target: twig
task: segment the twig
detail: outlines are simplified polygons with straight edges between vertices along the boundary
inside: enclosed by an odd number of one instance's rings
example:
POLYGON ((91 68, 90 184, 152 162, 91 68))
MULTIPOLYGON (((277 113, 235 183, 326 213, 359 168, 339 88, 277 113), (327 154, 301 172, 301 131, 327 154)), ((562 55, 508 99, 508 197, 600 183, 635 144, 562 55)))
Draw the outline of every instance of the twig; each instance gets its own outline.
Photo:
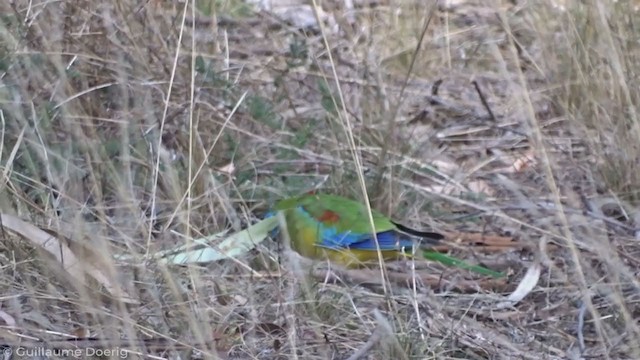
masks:
POLYGON ((350 356, 347 360, 357 360, 363 357, 380 341, 381 337, 382 330, 381 325, 378 325, 375 330, 366 343, 350 356))
POLYGON ((581 354, 584 354, 586 347, 585 348, 584 333, 583 334, 584 326, 584 318, 586 313, 587 307, 585 302, 581 300, 581 304, 578 315, 578 323, 577 330, 578 344, 580 351, 581 354))
POLYGON ((491 119, 497 124, 497 120, 486 99, 483 94, 477 81, 473 80, 472 83, 474 86, 478 94, 483 105, 487 111, 491 119))

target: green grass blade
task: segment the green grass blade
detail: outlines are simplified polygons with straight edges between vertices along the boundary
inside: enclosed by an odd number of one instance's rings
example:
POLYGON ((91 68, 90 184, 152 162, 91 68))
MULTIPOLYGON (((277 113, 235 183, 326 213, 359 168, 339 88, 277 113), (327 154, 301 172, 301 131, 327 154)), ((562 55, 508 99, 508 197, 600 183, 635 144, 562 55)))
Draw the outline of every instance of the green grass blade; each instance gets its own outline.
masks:
POLYGON ((483 275, 490 276, 496 278, 501 278, 505 276, 503 273, 494 271, 478 265, 469 264, 462 260, 437 252, 431 251, 424 251, 423 254, 424 258, 431 261, 435 261, 443 264, 447 266, 451 266, 470 271, 483 275))

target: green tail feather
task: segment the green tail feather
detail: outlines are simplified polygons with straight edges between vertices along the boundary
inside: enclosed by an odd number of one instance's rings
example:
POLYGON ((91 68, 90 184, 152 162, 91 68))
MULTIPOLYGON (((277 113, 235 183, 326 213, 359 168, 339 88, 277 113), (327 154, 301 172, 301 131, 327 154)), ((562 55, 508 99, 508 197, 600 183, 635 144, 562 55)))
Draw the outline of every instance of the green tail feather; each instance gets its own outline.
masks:
POLYGON ((472 265, 465 262, 459 259, 445 255, 441 253, 432 251, 424 251, 423 255, 425 259, 439 262, 447 266, 457 267, 461 269, 467 270, 483 275, 490 276, 496 278, 500 278, 506 276, 503 273, 494 271, 478 265, 472 265))

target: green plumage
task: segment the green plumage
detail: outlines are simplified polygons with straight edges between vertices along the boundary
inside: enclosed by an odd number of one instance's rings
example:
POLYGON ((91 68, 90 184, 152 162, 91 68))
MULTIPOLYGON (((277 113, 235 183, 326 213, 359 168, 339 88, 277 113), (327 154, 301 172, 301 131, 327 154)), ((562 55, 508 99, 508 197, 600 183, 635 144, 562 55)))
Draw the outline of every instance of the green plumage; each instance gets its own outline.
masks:
MULTIPOLYGON (((282 200, 276 204, 275 210, 283 210, 292 209, 300 207, 304 208, 312 217, 321 221, 324 215, 328 217, 327 212, 333 212, 339 216, 338 221, 333 224, 338 232, 371 233, 371 228, 370 221, 367 209, 364 204, 339 196, 324 194, 305 194, 300 196, 282 200)), ((371 209, 375 232, 382 232, 396 229, 396 225, 378 211, 371 209)))

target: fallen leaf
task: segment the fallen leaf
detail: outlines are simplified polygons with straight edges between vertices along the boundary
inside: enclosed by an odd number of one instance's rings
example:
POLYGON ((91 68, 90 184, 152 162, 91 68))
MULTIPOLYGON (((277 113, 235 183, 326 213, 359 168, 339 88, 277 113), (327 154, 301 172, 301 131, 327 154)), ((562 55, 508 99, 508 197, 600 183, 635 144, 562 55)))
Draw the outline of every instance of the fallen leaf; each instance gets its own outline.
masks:
POLYGON ((526 169, 535 165, 536 163, 535 154, 533 150, 528 150, 527 152, 515 160, 512 165, 510 169, 507 170, 507 172, 520 172, 526 169))
MULTIPOLYGON (((159 261, 162 263, 167 263, 183 265, 193 263, 206 263, 224 259, 235 258, 250 251, 258 244, 264 240, 278 225, 278 217, 270 217, 251 226, 246 229, 229 236, 218 245, 208 246, 195 250, 187 250, 169 255, 159 261)), ((193 239, 195 243, 202 244, 204 239, 193 239)))
POLYGON ((226 175, 232 176, 235 171, 235 166, 232 161, 230 163, 221 167, 217 168, 218 171, 226 175))
POLYGON ((499 309, 507 308, 516 304, 526 297, 533 290, 537 284, 539 280, 541 273, 541 266, 539 262, 536 262, 528 269, 525 275, 520 282, 517 287, 506 299, 506 300, 499 303, 495 306, 499 309))
POLYGON ((71 281, 72 284, 77 284, 86 285, 85 276, 89 275, 99 283, 112 295, 121 301, 131 304, 138 304, 139 302, 128 295, 125 291, 102 272, 91 264, 79 260, 65 242, 60 240, 56 237, 41 229, 14 216, 6 214, 0 214, 1 225, 5 228, 10 230, 18 234, 33 245, 51 254, 57 261, 66 276, 64 280, 71 281))
POLYGON ((0 319, 2 319, 7 327, 14 327, 16 326, 16 322, 14 318, 15 317, 13 317, 7 313, 1 310, 0 311, 0 319))

